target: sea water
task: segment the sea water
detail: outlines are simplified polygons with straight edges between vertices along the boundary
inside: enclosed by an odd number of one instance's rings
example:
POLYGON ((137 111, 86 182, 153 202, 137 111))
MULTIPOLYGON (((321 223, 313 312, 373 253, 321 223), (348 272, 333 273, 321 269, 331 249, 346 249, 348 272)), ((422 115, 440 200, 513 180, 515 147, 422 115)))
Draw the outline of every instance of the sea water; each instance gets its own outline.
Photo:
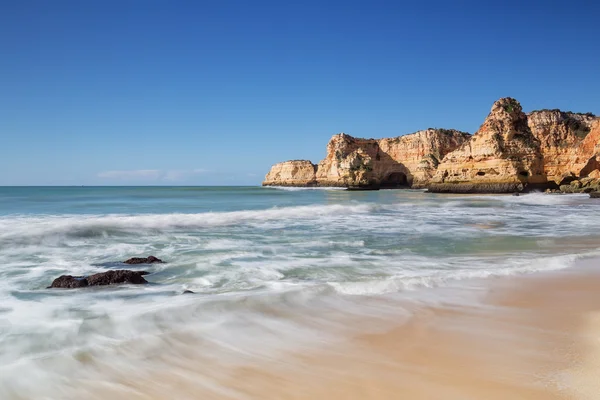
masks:
POLYGON ((394 296, 427 301, 448 286, 457 287, 500 276, 566 268, 578 258, 597 254, 600 247, 600 215, 598 202, 585 195, 442 195, 413 190, 358 191, 248 187, 1 187, 0 192, 0 399, 44 398, 91 398, 91 390, 120 384, 121 395, 132 388, 121 380, 147 381, 166 370, 188 378, 194 385, 236 398, 211 375, 221 366, 274 358, 279 352, 332 343, 350 329, 340 315, 402 318, 403 310, 393 305, 394 296), (83 275, 123 268, 149 271, 148 284, 64 290, 46 288, 62 274, 83 275), (156 256, 166 263, 129 266, 121 262, 129 257, 156 256), (192 373, 179 361, 190 360, 211 367, 203 373, 192 373))

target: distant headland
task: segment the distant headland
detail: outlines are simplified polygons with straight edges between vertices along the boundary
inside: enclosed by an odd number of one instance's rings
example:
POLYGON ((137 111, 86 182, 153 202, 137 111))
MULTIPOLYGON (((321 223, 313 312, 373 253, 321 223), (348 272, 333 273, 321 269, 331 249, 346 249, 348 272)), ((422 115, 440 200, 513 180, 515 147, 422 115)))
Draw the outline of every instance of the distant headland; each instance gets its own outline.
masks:
POLYGON ((502 98, 494 103, 488 116, 475 134, 449 129, 429 129, 393 138, 375 139, 361 139, 342 133, 333 136, 327 146, 327 157, 316 165, 306 160, 294 160, 274 164, 263 182, 263 186, 291 186, 304 187, 321 186, 345 187, 349 189, 368 190, 390 188, 427 188, 430 192, 453 193, 509 193, 539 190, 569 192, 598 192, 600 184, 600 118, 591 113, 576 113, 557 110, 537 110, 525 115, 519 102, 512 98, 502 98))

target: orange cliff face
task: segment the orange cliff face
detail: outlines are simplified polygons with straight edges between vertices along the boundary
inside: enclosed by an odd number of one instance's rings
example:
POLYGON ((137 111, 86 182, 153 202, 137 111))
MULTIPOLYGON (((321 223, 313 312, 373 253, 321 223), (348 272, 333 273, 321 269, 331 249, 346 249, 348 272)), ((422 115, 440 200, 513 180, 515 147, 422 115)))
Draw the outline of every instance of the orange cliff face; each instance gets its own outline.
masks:
POLYGON ((285 185, 290 186, 320 186, 369 188, 390 187, 424 187, 435 172, 437 165, 445 154, 455 149, 469 138, 469 134, 453 130, 430 129, 399 137, 384 139, 359 139, 343 133, 334 135, 328 143, 326 157, 317 166, 314 180, 308 179, 311 164, 307 161, 291 161, 274 165, 262 185, 271 186, 285 185))
POLYGON ((342 133, 333 136, 327 146, 327 155, 317 166, 308 161, 290 161, 274 165, 262 185, 305 186, 336 186, 367 189, 412 187, 417 188, 427 187, 434 192, 477 193, 505 193, 548 188, 570 191, 589 191, 591 187, 600 187, 600 155, 600 119, 589 113, 582 114, 552 110, 542 110, 524 114, 518 101, 511 98, 502 98, 493 104, 491 111, 479 129, 473 136, 456 130, 430 129, 394 138, 378 139, 359 139, 342 133))
POLYGON ((316 186, 316 166, 309 161, 305 160, 294 160, 280 163, 273 165, 268 174, 267 174, 263 183, 264 186, 316 186))
POLYGON ((528 124, 534 136, 540 141, 544 172, 548 180, 559 184, 565 180, 574 179, 586 173, 584 169, 595 156, 598 152, 599 137, 592 130, 593 125, 597 131, 599 119, 590 113, 586 114, 567 112, 563 112, 559 110, 542 110, 528 113, 528 124))
POLYGON ((317 171, 317 181, 323 186, 382 187, 425 187, 429 180, 435 172, 437 165, 444 155, 455 149, 471 137, 466 133, 453 130, 429 129, 394 138, 376 139, 359 139, 343 134, 335 135, 328 144, 326 158, 319 163, 317 171))
POLYGON ((503 193, 523 190, 526 185, 539 185, 547 182, 542 160, 540 142, 533 134, 527 123, 527 117, 523 112, 519 102, 511 98, 502 98, 493 104, 491 111, 484 122, 471 139, 456 150, 446 155, 440 164, 429 188, 433 192, 499 192, 503 193))
POLYGON ((586 177, 594 175, 596 178, 600 178, 600 118, 596 118, 590 125, 590 131, 578 146, 578 160, 583 166, 578 175, 580 177, 586 177))

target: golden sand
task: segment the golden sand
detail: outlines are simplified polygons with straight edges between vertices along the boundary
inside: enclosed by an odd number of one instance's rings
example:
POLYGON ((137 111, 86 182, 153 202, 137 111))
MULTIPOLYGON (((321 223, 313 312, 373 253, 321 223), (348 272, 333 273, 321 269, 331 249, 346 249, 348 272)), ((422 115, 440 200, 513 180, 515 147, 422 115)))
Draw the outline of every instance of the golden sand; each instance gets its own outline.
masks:
MULTIPOLYGON (((93 382, 82 385, 75 391, 88 398, 133 399, 439 399, 447 400, 564 399, 586 400, 600 399, 600 271, 593 268, 597 261, 593 260, 581 267, 559 272, 496 279, 491 282, 482 302, 470 306, 447 304, 433 306, 422 303, 410 303, 414 315, 406 322, 392 324, 385 332, 353 334, 337 343, 320 346, 273 357, 256 359, 249 355, 245 366, 217 364, 209 358, 189 359, 183 353, 176 357, 168 357, 163 368, 151 370, 136 377, 107 377, 113 383, 93 382)), ((371 322, 367 319, 357 320, 348 319, 353 324, 366 327, 371 322)))

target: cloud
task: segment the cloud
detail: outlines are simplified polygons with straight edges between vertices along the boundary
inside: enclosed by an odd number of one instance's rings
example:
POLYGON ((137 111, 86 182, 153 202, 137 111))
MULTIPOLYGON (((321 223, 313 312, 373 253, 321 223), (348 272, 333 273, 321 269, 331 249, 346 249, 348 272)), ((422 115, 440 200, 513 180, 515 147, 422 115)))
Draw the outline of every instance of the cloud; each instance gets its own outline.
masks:
POLYGON ((98 173, 97 177, 104 179, 131 180, 153 180, 158 179, 161 175, 161 171, 157 170, 113 170, 111 171, 106 171, 98 173))
POLYGON ((141 180, 148 181, 156 181, 179 182, 186 181, 194 176, 204 174, 210 172, 210 170, 198 168, 197 169, 185 170, 157 170, 153 169, 143 170, 120 170, 104 171, 97 174, 98 177, 102 179, 119 180, 130 180, 137 181, 141 180))

